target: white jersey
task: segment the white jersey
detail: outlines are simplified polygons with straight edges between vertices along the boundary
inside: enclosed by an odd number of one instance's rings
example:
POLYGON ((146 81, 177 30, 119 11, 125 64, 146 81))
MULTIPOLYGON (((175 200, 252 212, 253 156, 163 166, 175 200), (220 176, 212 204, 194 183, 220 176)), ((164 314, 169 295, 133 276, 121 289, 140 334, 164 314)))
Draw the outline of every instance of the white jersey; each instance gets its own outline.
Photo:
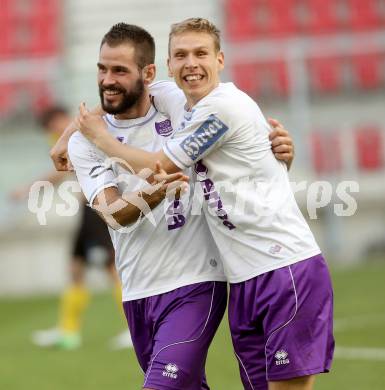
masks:
POLYGON ((200 184, 205 201, 204 212, 214 239, 221 253, 226 275, 229 281, 233 283, 244 281, 263 273, 298 262, 320 253, 320 250, 296 203, 289 181, 285 163, 277 161, 271 150, 271 144, 268 137, 270 129, 257 104, 248 96, 230 83, 222 83, 208 95, 202 99, 189 111, 184 110, 186 101, 181 91, 171 82, 159 82, 153 88, 155 106, 161 111, 169 115, 174 125, 179 122, 179 127, 163 147, 165 154, 181 169, 194 166, 196 180, 200 184))
MULTIPOLYGON (((118 230, 109 229, 115 250, 116 267, 121 279, 123 292, 123 301, 134 300, 167 292, 183 286, 206 281, 224 281, 225 277, 217 249, 211 237, 209 229, 203 216, 191 216, 191 197, 187 195, 180 200, 171 201, 165 200, 148 215, 137 222, 118 230)), ((81 133, 77 132, 71 137, 68 148, 70 158, 74 166, 78 180, 87 199, 92 204, 96 195, 105 188, 115 186, 119 189, 119 193, 136 191, 148 185, 145 181, 133 175, 116 163, 105 164, 107 156, 86 139, 81 133)), ((129 120, 116 120, 112 115, 105 115, 105 120, 112 135, 121 142, 150 151, 159 150, 173 131, 169 120, 151 107, 146 117, 129 120)))

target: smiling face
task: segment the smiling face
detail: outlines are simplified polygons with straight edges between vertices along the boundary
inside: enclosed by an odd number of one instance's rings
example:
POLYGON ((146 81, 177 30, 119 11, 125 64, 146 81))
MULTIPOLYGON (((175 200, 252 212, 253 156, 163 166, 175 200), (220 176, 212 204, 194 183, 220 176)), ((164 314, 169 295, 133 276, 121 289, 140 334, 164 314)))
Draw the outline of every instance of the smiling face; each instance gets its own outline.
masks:
POLYGON ((224 58, 223 53, 215 48, 214 38, 208 33, 204 32, 186 31, 172 36, 170 40, 168 67, 170 76, 174 77, 175 81, 185 94, 188 104, 190 108, 217 87, 220 81, 220 72, 224 66, 224 58))
POLYGON ((143 79, 143 72, 136 63, 135 50, 134 46, 128 43, 124 43, 115 47, 111 47, 105 42, 100 49, 98 68, 98 81, 99 91, 102 107, 106 112, 115 115, 124 114, 137 104, 143 96, 145 92, 145 83, 143 79))

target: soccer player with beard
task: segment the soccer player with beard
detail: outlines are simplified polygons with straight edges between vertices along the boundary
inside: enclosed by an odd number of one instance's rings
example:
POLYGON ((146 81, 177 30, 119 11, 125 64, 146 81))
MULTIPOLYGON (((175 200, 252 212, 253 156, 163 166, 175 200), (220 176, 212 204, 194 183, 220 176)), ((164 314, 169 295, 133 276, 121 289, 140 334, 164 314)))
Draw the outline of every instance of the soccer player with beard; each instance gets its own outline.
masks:
MULTIPOLYGON (((106 162, 107 156, 86 139, 81 133, 77 132, 71 137, 68 147, 71 160, 81 187, 90 204, 103 212, 103 205, 112 211, 112 217, 104 213, 115 249, 115 261, 122 285, 123 304, 138 361, 145 374, 143 387, 150 389, 188 389, 195 390, 208 389, 205 379, 205 363, 209 346, 224 314, 227 297, 227 288, 220 256, 213 241, 204 216, 191 216, 191 195, 186 195, 178 199, 166 199, 165 186, 149 188, 147 182, 136 176, 121 162, 106 162)), ((173 132, 170 121, 152 106, 149 95, 149 85, 155 77, 155 48, 153 39, 149 33, 139 27, 120 23, 112 27, 101 42, 98 65, 98 82, 102 107, 107 114, 103 118, 110 135, 124 145, 130 145, 152 151, 162 148, 173 132)), ((184 176, 163 174, 162 178, 173 181, 184 176)))
POLYGON ((184 95, 171 83, 160 83, 155 99, 155 106, 169 115, 173 124, 178 123, 178 129, 160 150, 151 152, 121 145, 106 131, 104 122, 81 106, 79 124, 81 132, 107 154, 123 158, 136 172, 146 167, 153 169, 159 160, 168 173, 194 166, 196 177, 207 203, 204 212, 213 237, 221 253, 225 271, 230 284, 229 319, 234 348, 237 356, 244 388, 266 390, 310 390, 314 386, 315 374, 329 371, 333 354, 334 342, 332 331, 333 297, 330 277, 326 263, 315 240, 296 203, 289 183, 286 167, 274 158, 269 140, 269 127, 256 103, 231 83, 220 83, 219 75, 224 66, 224 57, 220 47, 220 34, 218 29, 206 19, 192 18, 172 26, 169 43, 169 71, 184 95), (227 191, 218 191, 222 185, 227 191))

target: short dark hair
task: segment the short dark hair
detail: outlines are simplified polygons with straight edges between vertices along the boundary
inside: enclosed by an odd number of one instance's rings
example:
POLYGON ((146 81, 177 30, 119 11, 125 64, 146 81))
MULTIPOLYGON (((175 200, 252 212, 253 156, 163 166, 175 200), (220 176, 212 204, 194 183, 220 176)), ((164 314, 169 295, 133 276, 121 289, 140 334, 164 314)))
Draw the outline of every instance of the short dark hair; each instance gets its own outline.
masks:
POLYGON ((65 116, 69 116, 69 112, 68 109, 63 106, 57 105, 49 107, 48 108, 41 112, 41 113, 38 118, 38 122, 43 128, 47 128, 50 122, 57 116, 61 115, 65 116))
POLYGON ((111 27, 111 28, 104 36, 101 42, 100 48, 106 43, 111 47, 115 47, 125 43, 128 43, 133 45, 135 49, 136 62, 139 68, 142 69, 147 65, 155 63, 155 44, 154 39, 149 32, 139 26, 122 23, 117 23, 111 27))

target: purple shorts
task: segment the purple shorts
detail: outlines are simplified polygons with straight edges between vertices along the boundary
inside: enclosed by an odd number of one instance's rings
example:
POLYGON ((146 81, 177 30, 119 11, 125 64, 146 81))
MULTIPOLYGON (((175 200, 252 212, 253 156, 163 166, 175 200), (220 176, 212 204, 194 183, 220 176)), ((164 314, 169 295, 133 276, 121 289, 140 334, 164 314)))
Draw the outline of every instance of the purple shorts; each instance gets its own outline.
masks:
POLYGON ((329 371, 334 351, 333 324, 333 293, 328 267, 321 254, 309 259, 266 273, 244 282, 230 285, 229 309, 229 320, 234 349, 239 362, 241 378, 245 389, 256 390, 267 390, 269 381, 277 381, 329 371))
POLYGON ((205 379, 205 365, 208 349, 226 309, 227 295, 227 284, 223 282, 203 282, 183 287, 163 294, 137 300, 124 302, 123 306, 128 323, 138 361, 145 374, 143 387, 159 390, 198 390, 209 389, 205 379))

